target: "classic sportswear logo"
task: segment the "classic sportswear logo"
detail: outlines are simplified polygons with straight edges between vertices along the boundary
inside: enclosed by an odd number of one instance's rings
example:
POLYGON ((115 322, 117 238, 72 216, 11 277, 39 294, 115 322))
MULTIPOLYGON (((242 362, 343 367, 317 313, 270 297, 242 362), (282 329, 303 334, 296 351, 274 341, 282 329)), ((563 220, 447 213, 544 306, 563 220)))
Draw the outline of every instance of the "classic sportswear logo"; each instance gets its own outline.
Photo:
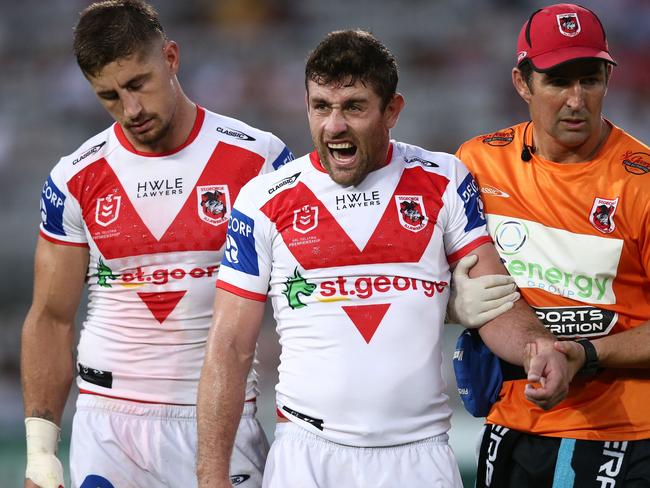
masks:
POLYGON ((590 304, 612 304, 617 302, 612 283, 616 277, 623 244, 622 239, 606 238, 594 235, 579 234, 553 228, 528 220, 489 214, 488 219, 488 227, 504 264, 520 288, 536 288, 547 292, 590 304))
POLYGON ((92 147, 86 151, 81 155, 72 161, 72 165, 76 165, 77 164, 87 157, 99 151, 106 143, 106 141, 92 147))
POLYGON ((405 163, 408 164, 414 164, 418 163, 426 167, 430 167, 434 168, 440 166, 436 163, 423 159, 419 157, 410 157, 412 158, 405 159, 405 163))
POLYGON ((250 478, 250 475, 244 474, 241 474, 237 475, 231 475, 230 477, 230 481, 233 486, 236 486, 241 484, 250 478))
POLYGON ((276 183, 274 183, 272 187, 268 189, 268 194, 272 194, 278 190, 283 188, 292 186, 296 181, 301 172, 298 172, 291 176, 283 179, 276 183))
POLYGON ((240 140, 249 141, 255 141, 256 139, 240 131, 224 127, 216 127, 216 131, 225 135, 236 138, 240 140))
POLYGON ((482 193, 486 195, 498 197, 509 198, 510 196, 509 194, 499 189, 489 185, 484 185, 480 187, 481 194, 482 193))
POLYGON ((612 199, 608 199, 596 197, 593 204, 590 214, 589 219, 593 227, 600 232, 607 234, 611 233, 615 230, 616 226, 614 219, 618 204, 619 198, 612 199))

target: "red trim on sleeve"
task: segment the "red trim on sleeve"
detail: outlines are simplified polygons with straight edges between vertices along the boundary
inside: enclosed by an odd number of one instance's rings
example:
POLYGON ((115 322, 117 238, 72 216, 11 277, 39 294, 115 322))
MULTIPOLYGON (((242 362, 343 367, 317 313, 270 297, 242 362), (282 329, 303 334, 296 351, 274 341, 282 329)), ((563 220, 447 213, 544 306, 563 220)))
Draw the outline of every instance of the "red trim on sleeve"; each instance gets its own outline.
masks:
POLYGON ((493 242, 490 236, 482 236, 463 247, 459 250, 447 256, 447 260, 449 264, 451 264, 459 260, 481 245, 487 243, 491 243, 493 242))
POLYGON ((198 135, 203 123, 205 116, 205 110, 197 104, 196 106, 196 117, 193 126, 187 139, 179 146, 169 151, 159 153, 145 152, 137 150, 127 138, 120 124, 114 124, 114 131, 119 141, 124 148, 135 154, 146 157, 160 157, 174 154, 180 151, 194 141, 198 135))
POLYGON ((241 297, 257 301, 265 302, 267 298, 267 295, 249 291, 238 287, 222 280, 217 280, 216 287, 217 287, 241 297))
POLYGON ((55 244, 61 245, 65 245, 77 247, 89 247, 87 243, 80 243, 60 240, 52 237, 46 234, 41 230, 39 230, 39 232, 40 236, 46 240, 55 244))

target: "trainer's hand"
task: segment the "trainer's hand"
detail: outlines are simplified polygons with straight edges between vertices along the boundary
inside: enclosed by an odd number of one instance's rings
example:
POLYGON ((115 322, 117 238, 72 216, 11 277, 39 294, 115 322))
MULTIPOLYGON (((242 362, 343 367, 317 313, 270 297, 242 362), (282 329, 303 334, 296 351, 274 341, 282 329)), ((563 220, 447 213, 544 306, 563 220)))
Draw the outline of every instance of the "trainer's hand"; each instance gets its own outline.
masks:
POLYGON ((27 463, 25 475, 25 488, 64 488, 63 466, 56 456, 56 451, 60 430, 56 424, 40 418, 33 417, 25 419, 27 442, 27 463))
POLYGON ((544 410, 549 410, 562 401, 567 395, 569 388, 569 384, 575 373, 574 369, 570 366, 566 356, 554 348, 554 342, 549 340, 540 340, 526 345, 524 355, 524 367, 527 373, 528 383, 525 388, 525 395, 528 400, 544 410))
POLYGON ((495 318, 513 307, 515 302, 520 298, 514 279, 507 275, 486 275, 475 278, 470 278, 467 271, 478 262, 478 255, 469 255, 462 258, 458 263, 452 274, 452 281, 451 294, 448 309, 450 322, 459 323, 468 328, 477 328, 495 318))
POLYGON ((572 374, 572 378, 583 366, 586 360, 586 356, 584 348, 577 342, 570 340, 558 341, 554 343, 554 348, 558 351, 564 354, 568 361, 570 370, 572 374))

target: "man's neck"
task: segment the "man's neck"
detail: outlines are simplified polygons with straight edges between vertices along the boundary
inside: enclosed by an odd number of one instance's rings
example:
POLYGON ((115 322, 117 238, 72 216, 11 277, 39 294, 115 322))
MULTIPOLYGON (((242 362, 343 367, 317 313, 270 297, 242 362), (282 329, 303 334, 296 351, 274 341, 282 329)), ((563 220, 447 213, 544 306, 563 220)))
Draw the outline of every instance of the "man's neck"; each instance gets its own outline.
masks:
POLYGON ((533 129, 533 139, 532 144, 535 148, 535 154, 540 157, 549 161, 568 164, 575 163, 581 163, 591 161, 598 153, 606 141, 611 131, 611 127, 605 120, 601 118, 600 123, 592 135, 582 145, 575 147, 571 147, 561 144, 550 136, 542 137, 538 136, 535 126, 533 129))

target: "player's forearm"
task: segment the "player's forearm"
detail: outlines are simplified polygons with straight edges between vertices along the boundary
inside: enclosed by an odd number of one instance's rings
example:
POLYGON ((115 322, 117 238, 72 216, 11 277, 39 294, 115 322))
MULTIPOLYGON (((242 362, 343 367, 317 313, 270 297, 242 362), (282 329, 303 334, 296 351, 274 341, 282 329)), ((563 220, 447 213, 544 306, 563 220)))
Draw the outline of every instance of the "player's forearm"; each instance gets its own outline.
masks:
POLYGON ((650 368, 650 321, 648 321, 637 327, 622 332, 591 340, 597 352, 600 365, 603 367, 618 368, 650 368))
POLYGON ((200 487, 229 486, 229 468, 235 437, 242 413, 245 394, 247 375, 252 363, 254 351, 247 354, 241 354, 232 346, 221 345, 208 349, 200 380, 197 406, 198 422, 198 441, 197 474, 200 487))
POLYGON ((60 425, 62 413, 68 396, 73 377, 73 359, 72 350, 74 338, 74 325, 70 323, 62 323, 42 316, 31 310, 23 326, 21 350, 21 376, 25 417, 37 417, 45 419, 60 425))
POLYGON ((539 321, 532 310, 522 299, 515 303, 513 308, 480 328, 479 332, 483 340, 493 352, 506 361, 516 365, 523 365, 524 351, 527 343, 546 343, 550 347, 556 339, 539 321))

